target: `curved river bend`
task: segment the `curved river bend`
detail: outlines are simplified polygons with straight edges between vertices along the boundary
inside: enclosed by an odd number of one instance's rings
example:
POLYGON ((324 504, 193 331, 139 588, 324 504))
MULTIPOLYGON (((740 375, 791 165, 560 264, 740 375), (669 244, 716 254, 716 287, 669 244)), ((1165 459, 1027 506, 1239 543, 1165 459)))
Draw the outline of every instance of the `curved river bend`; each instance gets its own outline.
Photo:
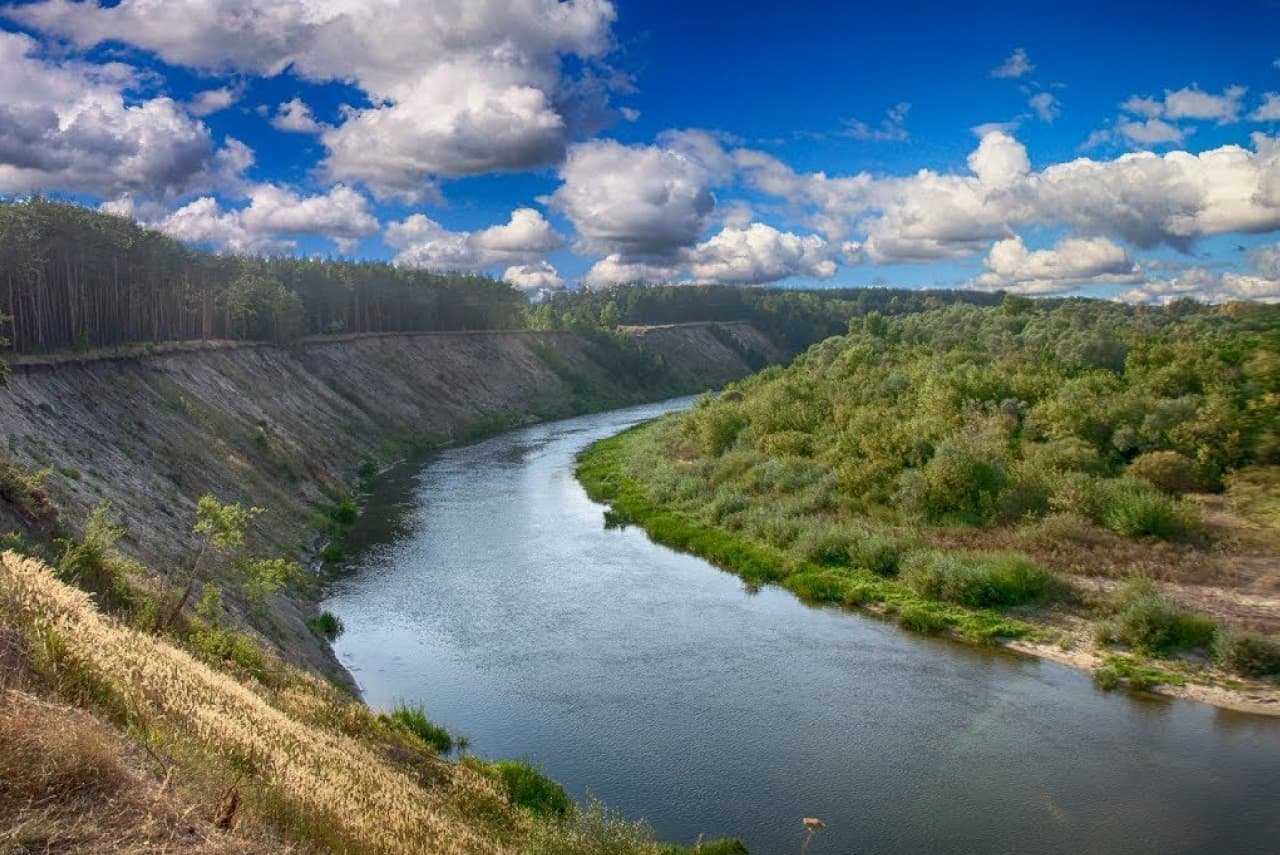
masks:
POLYGON ((419 471, 402 473, 386 482, 355 535, 366 543, 326 604, 348 627, 335 647, 375 707, 414 699, 482 756, 526 758, 540 765, 579 798, 591 793, 631 817, 645 817, 665 839, 691 842, 700 836, 738 835, 756 854, 800 851, 802 816, 827 821, 808 852, 1280 852, 1280 721, 1249 717, 1187 702, 1151 700, 1097 691, 1088 676, 1054 664, 918 637, 874 619, 806 607, 782 589, 745 590, 740 580, 699 560, 650 543, 641 530, 603 530, 601 507, 589 501, 573 477, 574 455, 590 442, 691 402, 686 399, 526 428, 440 454, 419 471))

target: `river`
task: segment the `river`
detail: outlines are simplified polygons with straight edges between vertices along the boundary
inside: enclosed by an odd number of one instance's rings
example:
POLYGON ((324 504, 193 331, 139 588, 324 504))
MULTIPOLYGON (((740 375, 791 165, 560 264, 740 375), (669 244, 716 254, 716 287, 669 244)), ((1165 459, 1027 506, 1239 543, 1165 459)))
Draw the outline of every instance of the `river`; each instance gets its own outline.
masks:
POLYGON ((353 536, 359 547, 326 604, 347 626, 335 649, 375 707, 403 699, 423 703, 432 719, 469 738, 471 751, 482 756, 524 758, 540 765, 580 800, 590 794, 634 818, 646 818, 664 839, 690 843, 700 835, 741 837, 755 854, 799 852, 802 816, 819 817, 828 825, 809 845, 809 853, 950 852, 1280 852, 1280 722, 1190 703, 1099 691, 1087 675, 1055 664, 913 635, 873 618, 805 606, 781 589, 748 590, 739 579, 693 557, 652 544, 640 529, 604 530, 601 506, 591 502, 573 477, 574 456, 587 445, 637 422, 691 403, 685 399, 529 427, 438 454, 421 467, 395 472, 384 481, 353 536))

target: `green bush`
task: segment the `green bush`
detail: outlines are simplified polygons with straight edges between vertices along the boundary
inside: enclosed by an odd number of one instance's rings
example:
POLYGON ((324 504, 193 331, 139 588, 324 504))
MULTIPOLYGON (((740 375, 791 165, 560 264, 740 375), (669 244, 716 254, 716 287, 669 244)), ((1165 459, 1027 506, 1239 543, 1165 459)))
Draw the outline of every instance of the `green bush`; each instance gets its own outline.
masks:
POLYGON ((345 628, 340 618, 326 610, 308 619, 307 624, 312 630, 329 641, 333 641, 343 633, 345 628))
POLYGON ((1006 451, 998 437, 974 429, 950 436, 939 444, 933 456, 915 478, 908 469, 899 480, 898 498, 901 505, 909 512, 935 522, 973 524, 983 524, 996 514, 998 497, 1008 482, 1006 451))
POLYGON ((718 457, 732 446, 746 423, 745 419, 734 409, 724 406, 711 405, 699 412, 696 422, 698 439, 703 453, 710 457, 718 457))
POLYGON ((1128 583, 1116 598, 1114 615, 1098 627, 1099 640, 1106 642, 1117 642, 1150 654, 1163 655, 1186 649, 1208 648, 1214 641, 1218 626, 1211 617, 1188 610, 1164 595, 1152 581, 1147 579, 1135 579, 1128 583))
POLYGON ((856 540, 849 549, 849 555, 852 563, 877 575, 886 577, 898 575, 903 554, 899 543, 890 537, 874 534, 869 534, 856 540))
POLYGON ((1176 496, 1205 489, 1205 485, 1200 468, 1194 461, 1175 451, 1154 451, 1137 456, 1126 469, 1126 475, 1143 480, 1165 493, 1176 496))
POLYGON ((801 534, 796 543, 796 549, 805 560, 818 564, 829 566, 847 566, 850 562, 850 551, 854 544, 854 537, 848 530, 835 526, 819 524, 801 534))
POLYGON ((565 790, 557 783, 529 764, 518 761, 501 761, 492 765, 495 775, 511 803, 528 809, 539 816, 562 818, 570 811, 572 804, 565 790))
POLYGON ((1215 643, 1215 656, 1224 667, 1244 676, 1261 677, 1280 675, 1280 639, 1253 632, 1220 632, 1215 643))
POLYGON ((1191 506, 1178 502, 1146 483, 1132 479, 1117 479, 1106 484, 1102 523, 1117 533, 1129 537, 1151 537, 1162 540, 1187 541, 1196 539, 1202 535, 1203 529, 1197 514, 1191 506))
POLYGON ((399 725, 441 753, 448 753, 454 747, 454 740, 447 730, 429 720, 423 707, 400 702, 387 717, 392 722, 399 725))
POLYGON ((919 595, 930 599, 952 602, 971 607, 1007 607, 1043 600, 1056 593, 1057 583, 1052 573, 1036 564, 1028 557, 1015 553, 993 553, 968 555, 934 552, 914 555, 903 573, 903 581, 919 595))
POLYGON ((765 435, 758 440, 756 444, 760 451, 773 456, 790 456, 811 457, 813 453, 813 439, 811 435, 800 431, 789 430, 765 435))

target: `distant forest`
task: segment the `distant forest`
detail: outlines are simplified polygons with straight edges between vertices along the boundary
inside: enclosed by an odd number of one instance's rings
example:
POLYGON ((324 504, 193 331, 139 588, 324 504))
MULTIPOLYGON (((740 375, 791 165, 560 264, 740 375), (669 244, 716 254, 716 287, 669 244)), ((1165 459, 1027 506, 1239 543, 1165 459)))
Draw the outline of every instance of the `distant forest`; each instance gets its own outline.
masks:
POLYGON ((699 321, 749 320, 793 353, 823 338, 847 331, 849 319, 875 309, 890 316, 958 302, 987 305, 999 302, 1000 295, 958 291, 915 291, 878 288, 810 291, 724 286, 630 286, 601 291, 562 291, 536 306, 506 283, 478 274, 417 271, 382 263, 215 254, 196 249, 126 219, 77 205, 39 199, 0 203, 0 335, 11 352, 32 353, 178 340, 231 339, 288 342, 305 335, 376 332, 512 329, 613 328, 620 324, 660 324, 699 321))

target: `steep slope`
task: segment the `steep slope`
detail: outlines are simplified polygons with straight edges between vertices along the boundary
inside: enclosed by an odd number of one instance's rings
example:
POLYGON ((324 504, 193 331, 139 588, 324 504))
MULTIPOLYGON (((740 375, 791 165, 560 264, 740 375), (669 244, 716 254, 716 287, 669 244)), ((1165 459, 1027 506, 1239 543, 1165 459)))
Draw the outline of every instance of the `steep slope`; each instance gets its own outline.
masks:
MULTIPOLYGON (((205 493, 266 508, 252 532, 256 550, 268 554, 304 553, 314 542, 317 508, 349 489, 360 466, 381 466, 408 447, 423 447, 511 425, 710 388, 747 374, 756 363, 777 357, 769 341, 745 324, 695 325, 637 331, 631 340, 599 333, 521 332, 378 334, 311 339, 289 348, 229 342, 138 348, 112 353, 18 358, 7 388, 0 388, 0 431, 10 461, 28 472, 49 471, 43 487, 63 529, 76 532, 90 510, 106 500, 131 534, 121 546, 155 571, 173 578, 191 561, 195 502, 205 493)), ((311 603, 298 597, 275 597, 269 608, 241 615, 277 644, 287 658, 342 680, 345 676, 326 646, 304 624, 311 603)), ((0 498, 0 534, 13 530, 49 536, 54 524, 0 498)))

